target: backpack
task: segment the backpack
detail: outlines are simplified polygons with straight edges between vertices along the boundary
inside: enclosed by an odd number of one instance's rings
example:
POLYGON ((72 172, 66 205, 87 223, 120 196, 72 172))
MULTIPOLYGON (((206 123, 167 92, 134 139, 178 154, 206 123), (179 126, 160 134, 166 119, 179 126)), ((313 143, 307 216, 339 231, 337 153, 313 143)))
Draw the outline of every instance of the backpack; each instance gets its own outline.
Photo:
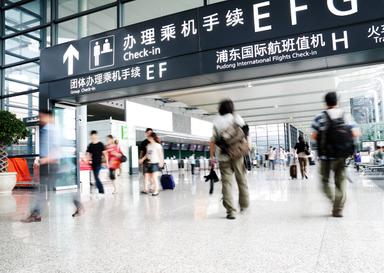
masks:
POLYGON ((325 156, 335 158, 346 158, 353 155, 355 150, 355 146, 352 128, 346 124, 344 118, 344 113, 342 117, 332 120, 326 110, 324 113, 327 120, 326 123, 326 129, 320 134, 319 149, 319 156, 325 156))
POLYGON ((244 157, 244 156, 249 154, 249 149, 247 137, 245 132, 247 131, 248 125, 244 126, 244 129, 239 125, 235 122, 234 122, 219 134, 217 134, 217 138, 216 143, 220 148, 222 153, 228 155, 232 159, 239 159, 244 157))

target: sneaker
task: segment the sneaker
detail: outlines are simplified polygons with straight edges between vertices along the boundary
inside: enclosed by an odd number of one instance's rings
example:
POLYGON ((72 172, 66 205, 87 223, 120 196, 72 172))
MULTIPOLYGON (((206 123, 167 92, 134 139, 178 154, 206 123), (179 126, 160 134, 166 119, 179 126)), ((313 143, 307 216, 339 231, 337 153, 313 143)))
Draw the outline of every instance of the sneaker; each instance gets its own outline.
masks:
POLYGON ((148 194, 148 192, 143 190, 142 192, 141 190, 141 194, 146 194, 144 195, 148 194))
POLYGON ((158 196, 159 194, 159 192, 155 193, 152 193, 152 196, 158 196))
POLYGON ((237 218, 232 214, 228 214, 226 217, 226 219, 230 220, 234 220, 237 218))
POLYGON ((77 208, 75 212, 75 213, 72 214, 72 217, 76 217, 81 216, 84 212, 84 208, 77 208))
POLYGON ((332 215, 332 217, 338 218, 342 218, 343 217, 342 210, 338 209, 339 210, 333 210, 332 215))
POLYGON ((32 213, 29 217, 23 220, 20 221, 24 223, 40 222, 41 222, 41 218, 42 219, 40 215, 35 213, 32 213))
POLYGON ((243 214, 247 212, 248 210, 248 208, 240 208, 240 212, 243 214))

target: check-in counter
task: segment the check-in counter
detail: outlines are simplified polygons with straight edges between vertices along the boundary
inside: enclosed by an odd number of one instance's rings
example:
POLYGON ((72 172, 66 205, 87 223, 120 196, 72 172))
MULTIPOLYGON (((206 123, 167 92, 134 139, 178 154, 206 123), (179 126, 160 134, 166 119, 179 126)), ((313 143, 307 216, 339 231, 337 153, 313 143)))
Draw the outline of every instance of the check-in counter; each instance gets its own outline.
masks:
POLYGON ((199 166, 200 170, 205 170, 209 169, 209 160, 204 158, 205 159, 197 159, 199 162, 199 166))
POLYGON ((171 160, 169 159, 165 159, 164 162, 168 171, 171 171, 171 160))
POLYGON ((177 171, 179 170, 178 161, 179 160, 173 159, 165 159, 164 162, 166 164, 168 172, 169 171, 170 172, 177 171))
POLYGON ((171 166, 170 171, 177 171, 179 170, 178 161, 179 160, 174 159, 176 160, 171 160, 171 166))

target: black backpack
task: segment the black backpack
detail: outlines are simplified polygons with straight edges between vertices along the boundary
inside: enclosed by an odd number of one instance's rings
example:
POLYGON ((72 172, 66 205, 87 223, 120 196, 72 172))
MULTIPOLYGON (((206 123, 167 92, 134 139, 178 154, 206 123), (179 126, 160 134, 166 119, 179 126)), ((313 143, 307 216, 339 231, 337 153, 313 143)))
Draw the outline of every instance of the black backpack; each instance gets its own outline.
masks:
POLYGON ((334 158, 346 158, 353 155, 355 151, 355 144, 352 129, 349 125, 345 123, 344 113, 342 117, 332 120, 326 110, 324 113, 327 120, 326 123, 326 129, 320 134, 320 138, 318 143, 319 147, 319 155, 334 158))

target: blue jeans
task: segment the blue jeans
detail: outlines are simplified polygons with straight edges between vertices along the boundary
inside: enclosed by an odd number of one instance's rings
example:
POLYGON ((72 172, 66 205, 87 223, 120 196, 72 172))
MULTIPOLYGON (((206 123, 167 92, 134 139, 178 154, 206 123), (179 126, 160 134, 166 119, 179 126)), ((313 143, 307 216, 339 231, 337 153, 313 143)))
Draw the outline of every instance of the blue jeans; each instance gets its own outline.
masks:
POLYGON ((92 166, 94 176, 96 184, 96 186, 98 189, 99 193, 104 194, 104 188, 102 183, 99 177, 100 169, 101 171, 101 166, 92 166))
POLYGON ((270 166, 270 169, 275 170, 275 168, 276 160, 269 160, 270 164, 269 168, 270 166))

